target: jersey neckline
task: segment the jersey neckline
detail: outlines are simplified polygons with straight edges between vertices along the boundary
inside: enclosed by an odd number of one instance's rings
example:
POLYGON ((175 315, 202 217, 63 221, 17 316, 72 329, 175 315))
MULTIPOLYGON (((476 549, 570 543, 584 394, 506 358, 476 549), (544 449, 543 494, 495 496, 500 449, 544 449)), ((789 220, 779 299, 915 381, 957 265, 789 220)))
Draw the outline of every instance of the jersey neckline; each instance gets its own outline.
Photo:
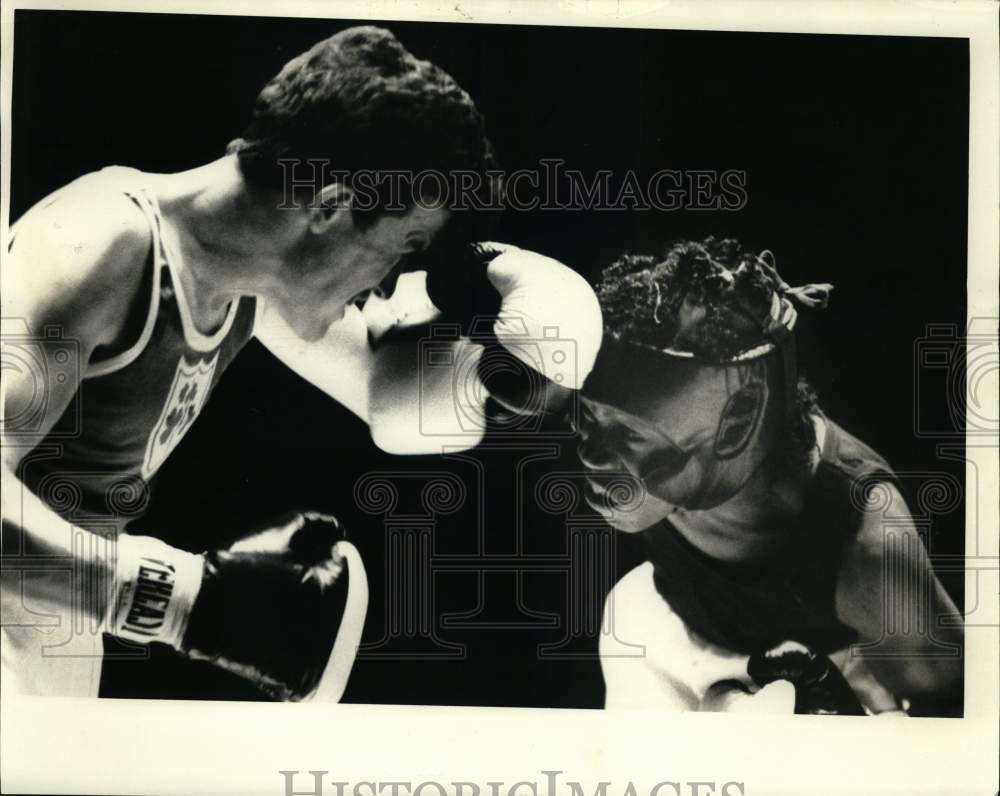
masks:
POLYGON ((228 334, 235 320, 239 303, 238 298, 229 302, 226 316, 221 324, 214 332, 207 334, 200 331, 195 324, 188 300, 185 294, 181 274, 180 264, 183 260, 173 243, 170 232, 164 225, 163 214, 156 196, 150 190, 143 188, 151 204, 159 230, 159 237, 163 259, 170 272, 185 340, 192 349, 201 353, 212 351, 218 347, 228 334))

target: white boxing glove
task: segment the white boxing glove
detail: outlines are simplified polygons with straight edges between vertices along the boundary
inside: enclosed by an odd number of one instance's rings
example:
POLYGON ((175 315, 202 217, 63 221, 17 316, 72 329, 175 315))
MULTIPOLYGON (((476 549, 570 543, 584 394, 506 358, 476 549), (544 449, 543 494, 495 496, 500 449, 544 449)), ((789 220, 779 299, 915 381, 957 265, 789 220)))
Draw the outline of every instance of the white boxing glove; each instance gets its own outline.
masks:
POLYGON ((487 277, 500 296, 500 310, 492 329, 497 341, 515 357, 556 384, 572 390, 580 389, 594 364, 602 340, 602 317, 598 299, 585 279, 568 267, 549 257, 507 245, 487 243, 477 247, 486 254, 499 251, 487 264, 487 277))
POLYGON ((490 421, 563 412, 568 396, 582 386, 594 363, 602 337, 602 316, 597 298, 585 279, 554 259, 507 244, 481 243, 467 247, 446 261, 428 259, 426 272, 402 275, 392 297, 371 302, 364 307, 370 330, 377 330, 376 367, 369 385, 370 424, 376 445, 392 453, 428 453, 472 447, 481 440, 490 421))

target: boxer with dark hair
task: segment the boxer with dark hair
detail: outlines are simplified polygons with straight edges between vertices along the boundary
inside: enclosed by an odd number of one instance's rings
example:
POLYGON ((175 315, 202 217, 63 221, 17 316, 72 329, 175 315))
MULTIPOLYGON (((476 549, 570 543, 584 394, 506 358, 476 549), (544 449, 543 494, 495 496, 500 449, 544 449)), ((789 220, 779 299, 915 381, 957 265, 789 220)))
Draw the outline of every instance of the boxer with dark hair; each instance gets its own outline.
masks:
POLYGON ((625 256, 605 270, 598 291, 604 316, 605 340, 581 397, 579 458, 588 470, 589 503, 616 528, 643 535, 649 560, 618 582, 606 602, 602 652, 608 706, 660 704, 683 710, 730 708, 750 694, 774 693, 773 682, 792 683, 786 705, 788 711, 849 714, 896 712, 904 699, 937 709, 960 710, 962 673, 959 613, 934 574, 891 467, 879 455, 823 414, 811 387, 797 376, 794 334, 798 307, 824 307, 831 285, 788 286, 778 275, 771 252, 747 252, 736 241, 711 239, 674 245, 663 258, 625 256), (911 612, 917 625, 931 631, 905 635, 895 656, 864 655, 862 646, 882 640, 887 604, 911 612), (626 473, 636 488, 630 493, 604 487, 610 473, 626 473), (646 646, 643 659, 626 656, 617 641, 646 646))
POLYGON ((426 193, 442 186, 431 179, 420 184, 422 197, 411 197, 413 175, 427 170, 446 176, 462 170, 479 176, 483 192, 500 190, 487 173, 496 166, 483 119, 470 98, 442 69, 409 53, 389 31, 372 27, 351 28, 323 41, 290 61, 260 92, 251 119, 242 136, 229 144, 228 151, 236 154, 239 170, 249 187, 269 194, 288 190, 290 178, 296 178, 296 200, 310 170, 309 160, 336 170, 345 187, 364 196, 351 207, 354 224, 364 230, 385 214, 402 215, 410 198, 419 198, 423 204, 444 203, 448 197, 426 193), (373 175, 395 173, 399 181, 372 179, 373 175))
MULTIPOLYGON (((391 208, 399 196, 363 196, 361 174, 386 169, 476 172, 488 187, 492 150, 474 102, 446 73, 409 53, 388 31, 362 26, 342 31, 289 62, 259 95, 250 125, 222 159, 178 174, 150 174, 115 166, 81 177, 35 206, 17 223, 4 267, 5 316, 18 318, 18 329, 4 329, 6 344, 43 358, 53 332, 67 342, 50 368, 18 368, 4 360, 2 654, 4 688, 28 694, 97 695, 101 668, 102 632, 134 643, 158 643, 246 678, 277 699, 340 698, 359 641, 366 603, 364 569, 334 518, 302 511, 222 550, 183 551, 151 536, 122 534, 126 521, 139 524, 148 484, 190 428, 226 368, 253 335, 286 364, 368 422, 375 444, 392 453, 431 453, 474 446, 490 420, 455 403, 509 391, 504 404, 519 409, 518 387, 477 382, 479 367, 467 368, 473 387, 457 396, 451 372, 421 379, 419 335, 395 332, 437 318, 438 310, 426 292, 426 271, 408 273, 389 297, 373 293, 406 258, 426 249, 457 213, 420 195, 391 208), (323 161, 329 177, 288 203, 285 164, 323 161), (422 421, 434 422, 435 435, 422 434, 422 421)), ((428 260, 471 269, 494 300, 493 341, 511 360, 562 390, 577 389, 595 357, 602 329, 595 296, 585 281, 557 262, 511 247, 484 252, 459 245, 428 260), (524 354, 517 341, 550 324, 586 343, 571 375, 556 373, 524 354), (562 294, 560 307, 548 307, 554 289, 562 294)), ((461 338, 454 341, 466 363, 476 364, 485 347, 461 338)))

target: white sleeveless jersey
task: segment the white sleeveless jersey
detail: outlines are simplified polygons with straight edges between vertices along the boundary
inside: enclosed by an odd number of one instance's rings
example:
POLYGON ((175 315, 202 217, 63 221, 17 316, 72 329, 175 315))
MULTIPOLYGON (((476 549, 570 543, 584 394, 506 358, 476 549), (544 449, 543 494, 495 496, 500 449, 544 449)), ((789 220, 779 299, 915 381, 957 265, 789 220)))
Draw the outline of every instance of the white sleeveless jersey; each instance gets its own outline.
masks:
MULTIPOLYGON (((123 352, 89 363, 73 401, 51 430, 22 461, 18 473, 25 485, 66 521, 66 535, 75 534, 70 550, 87 544, 111 545, 126 523, 142 515, 149 501, 151 479, 192 425, 224 370, 249 339, 253 330, 256 300, 245 298, 233 303, 222 326, 213 335, 203 335, 194 325, 178 276, 179 257, 162 234, 162 217, 154 196, 143 187, 144 174, 131 169, 112 167, 82 179, 106 182, 125 193, 143 212, 149 223, 152 243, 138 300, 148 309, 136 342, 123 352)), ((35 567, 60 572, 68 585, 87 574, 70 560, 40 560, 4 550, 2 688, 20 693, 83 696, 97 696, 102 660, 102 634, 99 625, 64 605, 37 605, 20 598, 21 585, 35 567)), ((56 201, 58 192, 38 206, 56 201)))

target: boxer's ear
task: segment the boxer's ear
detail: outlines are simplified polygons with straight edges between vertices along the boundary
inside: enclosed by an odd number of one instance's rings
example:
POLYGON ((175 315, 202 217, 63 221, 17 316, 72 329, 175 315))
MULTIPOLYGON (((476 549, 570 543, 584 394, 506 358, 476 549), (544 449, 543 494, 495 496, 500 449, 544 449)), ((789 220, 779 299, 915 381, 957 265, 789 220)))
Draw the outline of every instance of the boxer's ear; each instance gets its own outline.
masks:
POLYGON ((752 439, 760 423, 767 403, 768 393, 766 379, 752 379, 730 396, 722 411, 716 435, 713 451, 719 459, 731 459, 742 453, 752 439))
POLYGON ((323 186, 310 209, 310 228, 313 232, 322 234, 335 226, 345 223, 353 223, 351 215, 351 206, 353 199, 353 190, 342 182, 334 181, 323 186))

